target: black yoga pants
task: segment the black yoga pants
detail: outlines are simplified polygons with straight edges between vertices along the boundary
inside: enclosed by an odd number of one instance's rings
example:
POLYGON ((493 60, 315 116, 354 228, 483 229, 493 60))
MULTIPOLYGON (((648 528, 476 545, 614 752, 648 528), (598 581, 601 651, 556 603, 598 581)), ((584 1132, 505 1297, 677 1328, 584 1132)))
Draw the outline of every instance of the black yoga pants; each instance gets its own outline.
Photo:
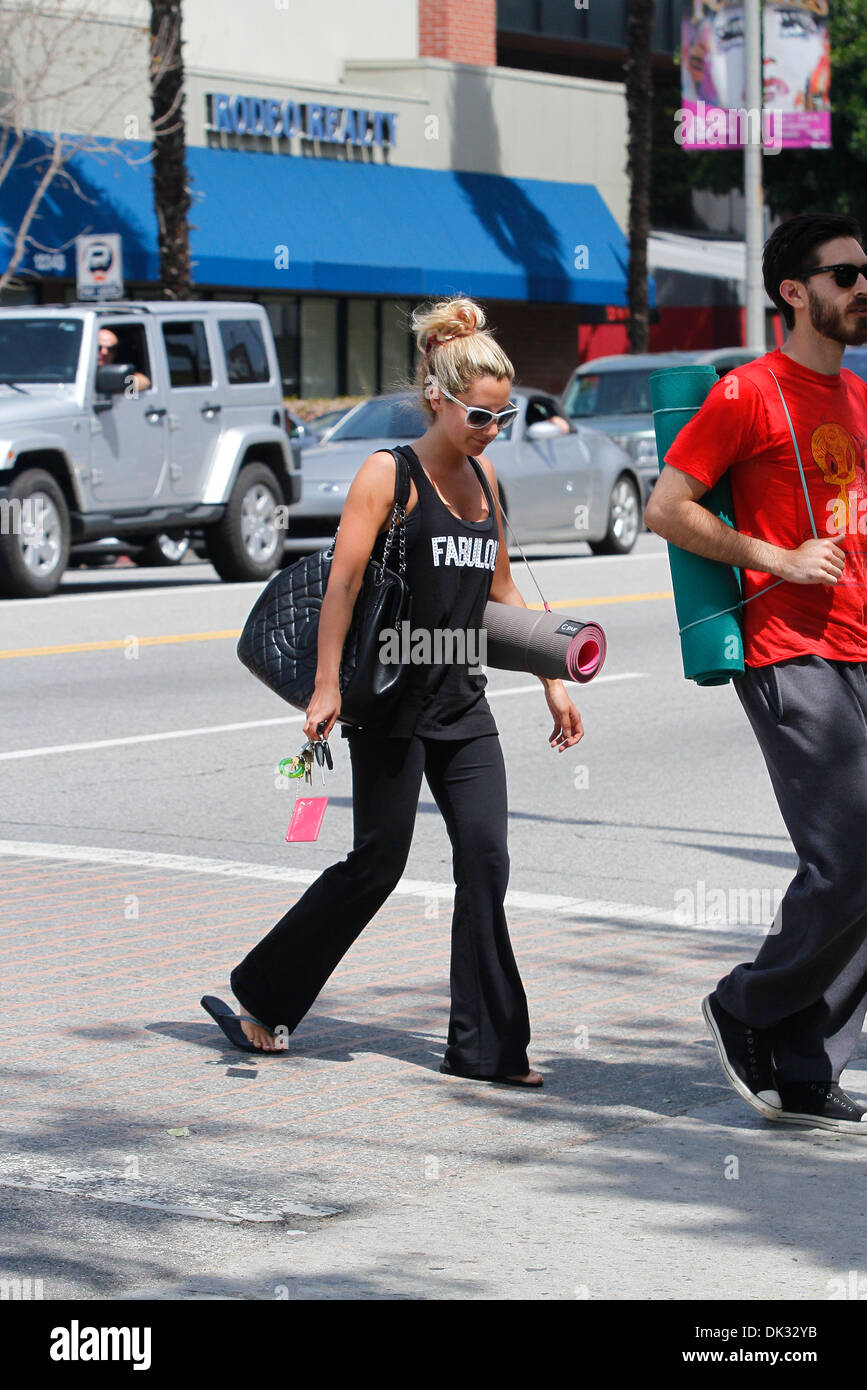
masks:
POLYGON ((451 943, 451 1010, 445 1063, 454 1071, 488 1076, 528 1072, 529 1025, 526 998, 509 939, 503 903, 509 877, 506 776, 499 736, 495 733, 463 739, 389 738, 369 730, 349 736, 353 783, 354 843, 348 857, 326 869, 232 973, 231 986, 243 1008, 273 1030, 281 1024, 291 1033, 306 1014, 349 947, 393 891, 404 870, 409 853, 423 774, 444 818, 453 851, 455 893, 451 943))

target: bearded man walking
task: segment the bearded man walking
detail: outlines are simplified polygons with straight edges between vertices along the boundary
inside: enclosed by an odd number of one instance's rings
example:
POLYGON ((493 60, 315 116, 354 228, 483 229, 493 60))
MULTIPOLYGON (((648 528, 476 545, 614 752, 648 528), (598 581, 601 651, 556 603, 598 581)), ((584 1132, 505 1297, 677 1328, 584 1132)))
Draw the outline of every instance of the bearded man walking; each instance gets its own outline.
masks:
POLYGON ((867 383, 840 366, 845 346, 867 343, 867 264, 860 227, 849 217, 804 214, 784 222, 768 239, 763 258, 764 285, 790 331, 783 347, 737 369, 717 385, 671 447, 646 512, 649 527, 680 548, 741 568, 744 582, 743 623, 745 670, 734 685, 763 753, 778 804, 800 862, 774 924, 753 962, 738 965, 720 981, 701 1006, 727 1078, 742 1097, 767 1119, 867 1135, 867 1109, 841 1090, 839 1079, 858 1042, 867 1008, 867 510, 867 383), (731 482, 736 529, 729 528, 699 503, 703 494, 727 471, 731 482))

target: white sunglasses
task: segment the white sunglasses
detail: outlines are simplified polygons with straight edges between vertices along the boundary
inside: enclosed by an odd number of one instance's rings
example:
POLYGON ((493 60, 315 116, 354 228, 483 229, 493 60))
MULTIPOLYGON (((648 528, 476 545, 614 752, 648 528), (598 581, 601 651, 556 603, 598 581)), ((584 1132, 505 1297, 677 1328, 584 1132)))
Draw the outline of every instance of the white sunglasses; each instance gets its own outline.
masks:
POLYGON ((437 386, 441 394, 464 409, 467 426, 472 429, 485 429, 496 420, 499 430, 510 424, 516 419, 519 412, 519 405, 510 402, 510 406, 499 412, 493 412, 485 408, 474 406, 469 406, 452 395, 437 382, 437 386))

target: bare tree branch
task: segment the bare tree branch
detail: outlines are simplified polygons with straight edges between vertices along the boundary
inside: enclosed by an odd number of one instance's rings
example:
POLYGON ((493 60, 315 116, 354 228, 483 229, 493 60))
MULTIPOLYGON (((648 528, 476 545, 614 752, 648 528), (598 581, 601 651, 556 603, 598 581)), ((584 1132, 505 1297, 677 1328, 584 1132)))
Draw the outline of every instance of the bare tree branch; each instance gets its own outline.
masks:
POLYGON ((178 87, 151 123, 154 136, 183 139, 183 97, 179 23, 173 26, 168 15, 158 47, 145 50, 146 30, 117 15, 99 0, 0 0, 0 192, 9 177, 37 168, 39 173, 18 228, 6 230, 6 242, 13 242, 10 258, 0 277, 0 290, 9 284, 30 248, 47 249, 35 240, 32 229, 44 197, 57 180, 86 203, 90 201, 70 167, 75 160, 87 155, 103 163, 119 159, 132 167, 151 163, 156 149, 135 150, 127 124, 134 118, 128 109, 130 87, 150 69, 160 82, 178 87), (124 137, 105 134, 124 117, 124 137))
POLYGON ((62 162, 62 146, 57 142, 48 165, 32 195, 15 237, 12 254, 8 266, 0 277, 0 289, 4 288, 20 262, 27 248, 29 228, 37 212, 43 197, 53 181, 62 162))

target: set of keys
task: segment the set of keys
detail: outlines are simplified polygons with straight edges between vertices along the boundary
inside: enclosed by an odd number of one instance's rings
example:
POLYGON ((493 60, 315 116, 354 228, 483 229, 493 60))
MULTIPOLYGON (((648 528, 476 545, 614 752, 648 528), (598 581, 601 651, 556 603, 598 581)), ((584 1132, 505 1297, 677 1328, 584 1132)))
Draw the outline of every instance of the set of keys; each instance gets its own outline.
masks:
POLYGON ((279 764, 279 772, 290 778, 303 778, 306 783, 312 785, 312 770, 314 759, 322 771, 322 781, 325 786, 325 767, 333 771, 333 758, 327 740, 321 737, 317 742, 307 741, 299 754, 282 760, 279 764))

